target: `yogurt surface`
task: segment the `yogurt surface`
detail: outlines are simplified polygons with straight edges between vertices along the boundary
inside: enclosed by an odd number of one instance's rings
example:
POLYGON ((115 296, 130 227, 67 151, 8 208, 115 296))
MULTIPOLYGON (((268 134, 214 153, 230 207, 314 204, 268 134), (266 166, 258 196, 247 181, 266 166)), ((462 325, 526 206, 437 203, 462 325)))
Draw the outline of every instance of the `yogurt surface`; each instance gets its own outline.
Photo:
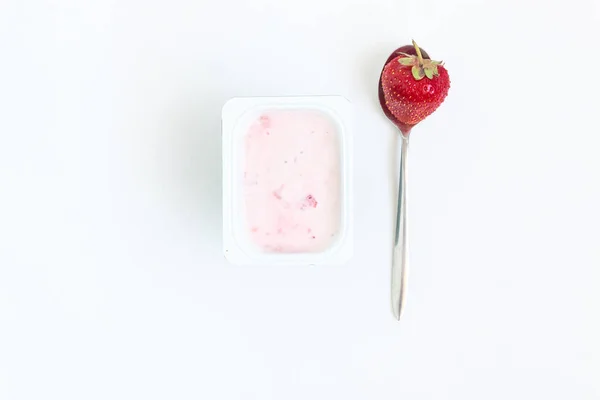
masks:
POLYGON ((265 252, 278 253, 307 253, 323 251, 332 245, 339 235, 341 214, 341 176, 340 139, 336 124, 328 115, 318 110, 306 109, 265 111, 251 124, 244 138, 245 153, 243 177, 244 185, 243 190, 248 234, 255 245, 265 252))

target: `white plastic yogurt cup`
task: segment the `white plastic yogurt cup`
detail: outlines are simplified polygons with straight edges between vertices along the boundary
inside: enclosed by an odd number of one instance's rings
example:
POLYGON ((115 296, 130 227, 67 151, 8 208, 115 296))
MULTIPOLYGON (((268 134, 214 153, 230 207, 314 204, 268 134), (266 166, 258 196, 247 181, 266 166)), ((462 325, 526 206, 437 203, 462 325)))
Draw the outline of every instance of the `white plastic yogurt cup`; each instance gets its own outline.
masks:
POLYGON ((307 96, 303 97, 269 97, 233 98, 224 105, 222 113, 223 173, 223 233, 224 255, 232 263, 242 265, 322 265, 343 264, 351 258, 353 247, 352 192, 352 115, 350 102, 341 96, 307 96))

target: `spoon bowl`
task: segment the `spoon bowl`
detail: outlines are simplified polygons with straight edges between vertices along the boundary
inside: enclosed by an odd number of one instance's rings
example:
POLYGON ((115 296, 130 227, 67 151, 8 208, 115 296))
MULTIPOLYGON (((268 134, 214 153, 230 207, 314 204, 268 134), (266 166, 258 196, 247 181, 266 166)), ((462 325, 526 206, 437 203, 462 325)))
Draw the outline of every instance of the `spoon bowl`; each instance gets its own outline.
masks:
MULTIPOLYGON (((406 45, 401 47, 400 47, 390 54, 383 67, 380 76, 378 87, 379 101, 382 109, 387 118, 400 129, 402 135, 407 137, 414 125, 408 125, 398 120, 391 112, 388 107, 387 107, 382 84, 383 69, 392 61, 399 56, 406 54, 411 55, 416 55, 416 51, 414 45, 406 45)), ((422 55, 425 60, 430 58, 426 51, 422 49, 420 49, 422 55)))

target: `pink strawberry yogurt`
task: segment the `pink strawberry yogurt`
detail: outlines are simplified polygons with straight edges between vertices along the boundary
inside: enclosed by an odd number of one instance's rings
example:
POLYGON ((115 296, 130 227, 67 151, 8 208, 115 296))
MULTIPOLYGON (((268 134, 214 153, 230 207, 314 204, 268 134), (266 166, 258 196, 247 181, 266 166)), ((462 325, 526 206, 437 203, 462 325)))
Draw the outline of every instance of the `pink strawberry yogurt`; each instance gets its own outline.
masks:
POLYGON ((326 250, 336 240, 340 230, 341 208, 341 171, 339 133, 335 124, 328 115, 317 110, 306 109, 266 111, 251 124, 245 136, 244 193, 246 220, 252 242, 264 252, 291 253, 310 253, 326 250))

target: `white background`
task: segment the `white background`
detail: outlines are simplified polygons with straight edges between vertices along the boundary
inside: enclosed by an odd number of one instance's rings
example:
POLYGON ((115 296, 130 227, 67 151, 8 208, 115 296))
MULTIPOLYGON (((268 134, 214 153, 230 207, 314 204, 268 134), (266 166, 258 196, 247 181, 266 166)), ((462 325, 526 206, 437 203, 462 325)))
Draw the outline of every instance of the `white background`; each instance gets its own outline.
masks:
POLYGON ((0 400, 43 399, 460 399, 600 399, 600 192, 598 46, 600 11, 599 1, 467 0, 254 0, 95 0, 0 0, 0 400), (232 95, 341 94, 353 101, 356 115, 355 191, 356 246, 352 263, 336 268, 241 268, 228 265, 221 254, 220 107, 232 95), (376 87, 381 66, 391 51, 414 38, 435 58, 445 60, 453 84, 443 107, 413 131, 409 164, 409 201, 411 272, 406 311, 400 324, 391 317, 389 294, 395 184, 395 130, 378 108, 376 87))

